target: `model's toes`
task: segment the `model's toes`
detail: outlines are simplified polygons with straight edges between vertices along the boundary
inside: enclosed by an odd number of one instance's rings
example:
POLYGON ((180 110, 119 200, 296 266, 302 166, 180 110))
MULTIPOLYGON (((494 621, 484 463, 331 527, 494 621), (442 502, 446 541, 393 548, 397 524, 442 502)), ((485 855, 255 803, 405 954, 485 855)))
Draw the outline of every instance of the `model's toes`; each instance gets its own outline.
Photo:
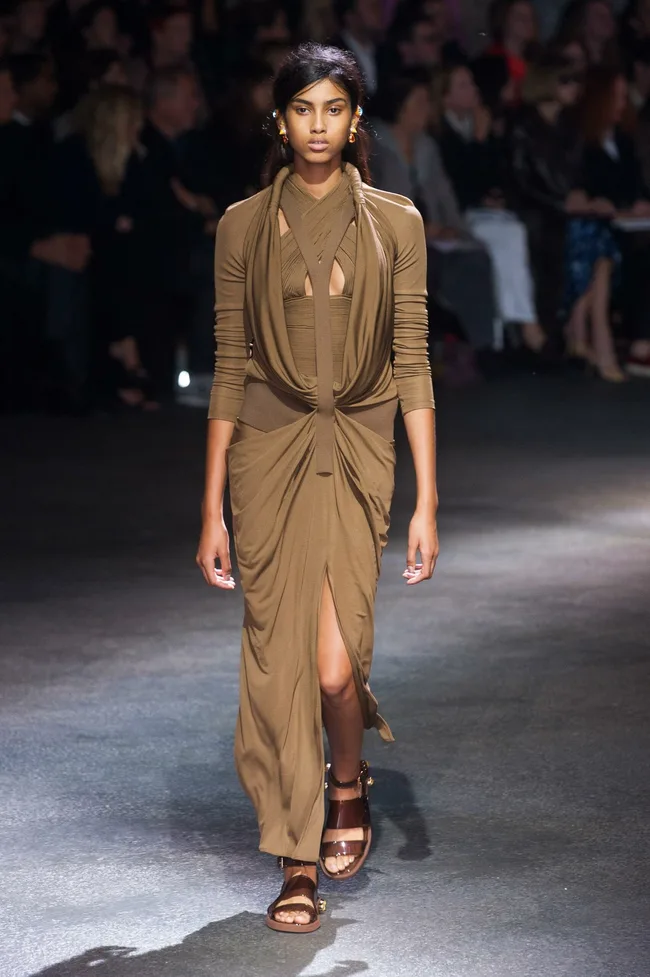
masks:
POLYGON ((305 912, 295 911, 277 911, 274 915, 277 921, 290 924, 307 925, 310 920, 309 914, 305 912))

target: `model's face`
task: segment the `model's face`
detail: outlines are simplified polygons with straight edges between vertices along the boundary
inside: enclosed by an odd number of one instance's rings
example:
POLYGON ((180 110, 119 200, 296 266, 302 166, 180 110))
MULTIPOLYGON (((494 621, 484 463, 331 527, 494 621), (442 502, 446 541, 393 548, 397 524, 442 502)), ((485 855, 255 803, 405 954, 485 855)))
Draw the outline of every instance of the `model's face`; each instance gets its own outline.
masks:
POLYGON ((478 105, 478 91, 471 72, 466 68, 462 67, 456 69, 451 76, 448 93, 444 100, 445 109, 458 114, 464 114, 474 111, 478 105))
POLYGON ((324 79, 296 94, 288 106, 284 117, 278 114, 277 123, 284 121, 289 142, 295 154, 301 157, 308 163, 327 163, 340 156, 348 140, 356 106, 352 107, 347 92, 328 79, 324 79))

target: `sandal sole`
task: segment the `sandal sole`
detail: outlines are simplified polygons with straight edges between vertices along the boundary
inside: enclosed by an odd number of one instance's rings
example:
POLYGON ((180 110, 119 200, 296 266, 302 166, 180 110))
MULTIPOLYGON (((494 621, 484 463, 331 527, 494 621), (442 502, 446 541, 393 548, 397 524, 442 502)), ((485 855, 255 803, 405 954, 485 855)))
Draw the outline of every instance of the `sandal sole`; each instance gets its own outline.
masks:
POLYGON ((277 921, 267 914, 265 918, 265 922, 268 927, 275 931, 284 933, 305 934, 314 932, 320 928, 321 924, 320 919, 315 919, 312 923, 306 924, 294 924, 277 921))

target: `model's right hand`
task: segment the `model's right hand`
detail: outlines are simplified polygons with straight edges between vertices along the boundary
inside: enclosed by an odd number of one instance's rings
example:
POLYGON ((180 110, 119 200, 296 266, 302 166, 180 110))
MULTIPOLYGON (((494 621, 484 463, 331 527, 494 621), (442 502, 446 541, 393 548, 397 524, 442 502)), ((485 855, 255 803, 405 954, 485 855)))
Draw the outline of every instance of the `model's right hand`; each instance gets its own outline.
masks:
POLYGON ((218 587, 222 589, 231 590, 235 588, 235 581, 231 574, 229 535, 224 521, 204 523, 199 543, 196 559, 197 566, 201 569, 205 580, 211 586, 218 587), (215 566, 215 560, 219 561, 219 567, 215 566))

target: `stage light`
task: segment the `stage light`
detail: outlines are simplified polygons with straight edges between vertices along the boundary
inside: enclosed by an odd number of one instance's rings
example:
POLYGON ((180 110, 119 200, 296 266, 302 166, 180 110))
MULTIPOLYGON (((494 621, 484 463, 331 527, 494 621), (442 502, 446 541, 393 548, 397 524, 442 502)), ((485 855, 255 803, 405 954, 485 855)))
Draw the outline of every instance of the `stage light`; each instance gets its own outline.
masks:
POLYGON ((186 388, 190 386, 190 374, 185 370, 183 370, 179 373, 177 382, 179 387, 186 388))

